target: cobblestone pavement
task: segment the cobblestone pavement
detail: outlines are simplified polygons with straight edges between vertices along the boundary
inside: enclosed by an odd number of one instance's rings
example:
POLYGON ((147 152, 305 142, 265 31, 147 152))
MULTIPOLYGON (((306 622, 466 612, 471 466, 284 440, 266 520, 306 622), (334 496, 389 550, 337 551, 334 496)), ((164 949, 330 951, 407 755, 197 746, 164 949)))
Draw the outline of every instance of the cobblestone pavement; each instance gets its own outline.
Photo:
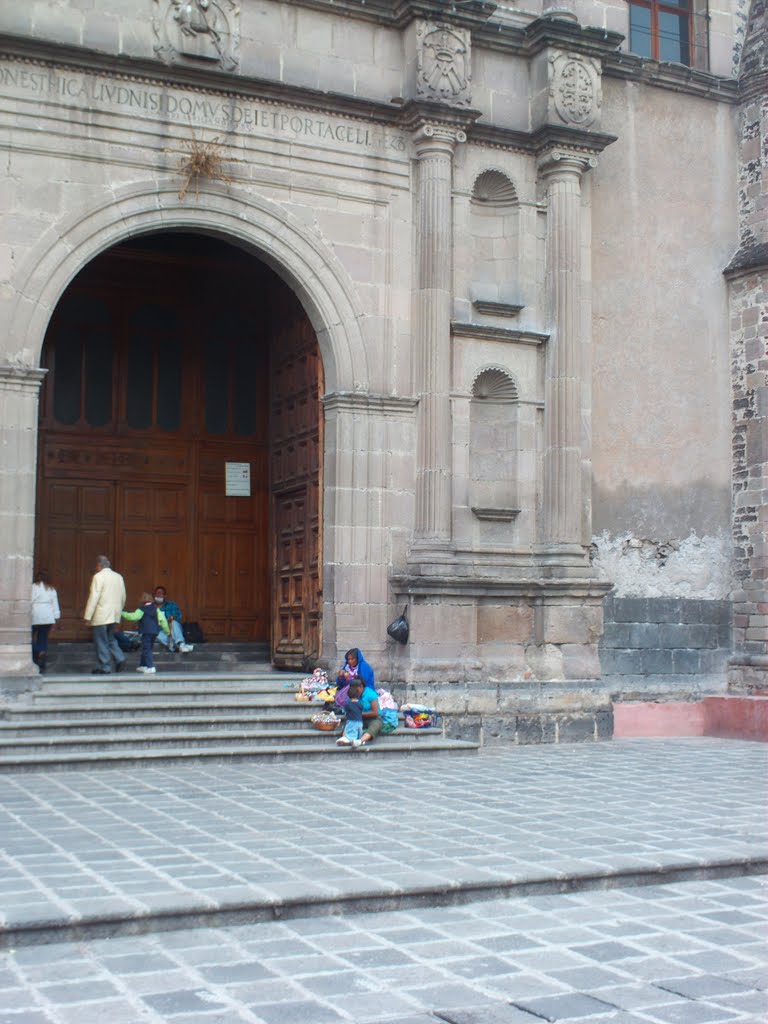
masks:
POLYGON ((768 1018, 766 942, 768 879, 754 877, 480 902, 458 908, 427 908, 405 912, 320 917, 218 929, 200 929, 17 949, 0 957, 0 1024, 330 1024, 334 1022, 412 1024, 539 1024, 542 1020, 584 1024, 747 1024, 763 1024, 768 1018))
POLYGON ((350 752, 348 767, 334 758, 331 776, 321 763, 239 764, 3 775, 0 802, 0 927, 77 923, 105 915, 140 917, 172 911, 205 912, 253 904, 278 908, 287 901, 332 900, 358 894, 391 895, 422 888, 450 890, 463 885, 506 885, 534 880, 649 870, 678 865, 706 865, 768 855, 768 817, 765 813, 767 747, 763 744, 709 739, 615 741, 611 743, 511 748, 463 758, 367 760, 364 752, 350 752))

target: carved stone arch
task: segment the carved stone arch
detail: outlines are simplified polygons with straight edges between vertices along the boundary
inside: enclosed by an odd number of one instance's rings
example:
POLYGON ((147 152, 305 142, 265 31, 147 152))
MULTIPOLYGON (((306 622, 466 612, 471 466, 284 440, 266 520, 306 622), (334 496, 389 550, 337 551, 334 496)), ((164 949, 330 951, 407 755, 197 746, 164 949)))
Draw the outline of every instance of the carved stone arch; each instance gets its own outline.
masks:
POLYGON ((472 190, 472 201, 482 206, 507 207, 517 206, 519 200, 517 190, 513 181, 505 172, 495 168, 488 168, 479 174, 475 179, 472 190))
POLYGON ((327 391, 367 391, 370 386, 369 366, 359 320, 360 308, 351 279, 334 254, 312 231, 273 202, 231 185, 225 192, 202 187, 194 202, 182 202, 178 196, 178 182, 168 181, 121 188, 99 207, 65 218, 45 232, 10 283, 18 298, 11 316, 11 347, 20 363, 38 365, 48 324, 59 299, 80 270, 103 251, 128 238, 150 232, 187 230, 212 235, 250 251, 278 274, 296 293, 316 331, 323 362, 327 391))
POLYGON ((519 398, 519 389, 516 380, 506 369, 497 365, 491 365, 479 369, 473 379, 471 389, 472 398, 476 400, 487 400, 497 402, 516 402, 519 398))

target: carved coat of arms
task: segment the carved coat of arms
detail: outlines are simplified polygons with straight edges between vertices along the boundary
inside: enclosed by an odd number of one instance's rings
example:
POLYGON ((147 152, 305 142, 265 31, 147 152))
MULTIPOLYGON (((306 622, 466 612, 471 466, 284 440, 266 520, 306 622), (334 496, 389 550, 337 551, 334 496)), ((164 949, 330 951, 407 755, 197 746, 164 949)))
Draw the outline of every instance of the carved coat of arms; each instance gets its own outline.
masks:
POLYGON ((417 26, 418 56, 417 94, 422 98, 467 107, 470 102, 471 69, 470 38, 467 30, 445 25, 436 25, 422 22, 417 26))
POLYGON ((567 54, 560 54, 552 59, 550 89, 557 114, 566 123, 581 127, 586 127, 592 124, 599 115, 601 104, 601 88, 600 75, 593 61, 577 58, 567 54))
POLYGON ((185 58, 195 61, 217 63, 225 70, 233 70, 238 64, 237 49, 239 41, 239 8, 234 0, 154 0, 155 14, 153 18, 153 26, 157 40, 154 51, 169 64, 185 58))

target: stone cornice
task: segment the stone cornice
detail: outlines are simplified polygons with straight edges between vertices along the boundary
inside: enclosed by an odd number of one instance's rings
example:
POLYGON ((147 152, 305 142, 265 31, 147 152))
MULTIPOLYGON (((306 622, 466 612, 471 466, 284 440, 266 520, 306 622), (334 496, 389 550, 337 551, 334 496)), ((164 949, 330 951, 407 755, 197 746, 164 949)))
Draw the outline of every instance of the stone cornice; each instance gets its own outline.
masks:
POLYGON ((389 415, 411 415, 418 405, 418 399, 409 397, 378 395, 363 392, 330 392, 321 399, 327 412, 367 412, 383 413, 389 415))
POLYGON ((621 51, 605 58, 602 71, 606 77, 619 78, 636 81, 649 85, 721 102, 734 103, 739 102, 739 82, 735 79, 718 76, 702 70, 678 64, 659 62, 621 51))
POLYGON ((395 594, 413 597, 493 597, 498 599, 521 598, 531 599, 561 597, 570 598, 601 598, 613 588, 611 583, 594 579, 505 579, 441 575, 443 576, 405 574, 392 576, 390 582, 395 594))
POLYGON ((454 134, 469 131, 478 118, 482 116, 482 112, 477 110, 455 107, 445 104, 433 102, 411 100, 399 106, 398 126, 414 133, 423 131, 427 127, 443 127, 454 134))
POLYGON ((496 0, 462 0, 462 6, 452 9, 447 6, 445 0, 293 0, 294 5, 397 27, 404 27, 416 18, 422 18, 470 27, 484 24, 497 8, 496 0))
POLYGON ((0 59, 24 60, 34 63, 67 68, 71 70, 166 87, 174 87, 205 94, 228 95, 277 103, 282 105, 357 118, 398 127, 402 108, 390 103, 361 99, 344 94, 289 85, 271 80, 244 76, 227 72, 179 65, 169 66, 153 59, 110 55, 67 44, 31 39, 0 33, 0 59))
POLYGON ((547 342, 549 338, 548 334, 530 331, 519 330, 482 324, 459 322, 453 321, 451 325, 451 334, 456 337, 466 337, 490 341, 498 341, 516 344, 533 345, 541 345, 547 342))
POLYGON ((555 147, 562 151, 587 152, 594 154, 600 153, 617 139, 615 135, 562 125, 544 125, 530 133, 513 130, 482 123, 474 124, 469 133, 470 141, 498 148, 510 149, 535 155, 539 155, 555 147))

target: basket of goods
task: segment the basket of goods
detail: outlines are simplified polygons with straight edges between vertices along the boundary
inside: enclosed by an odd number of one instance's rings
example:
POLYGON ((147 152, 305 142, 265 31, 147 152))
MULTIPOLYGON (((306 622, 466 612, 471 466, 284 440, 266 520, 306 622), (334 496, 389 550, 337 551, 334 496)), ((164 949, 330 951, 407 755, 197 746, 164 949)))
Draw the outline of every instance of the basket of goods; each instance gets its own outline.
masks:
POLYGON ((331 732, 335 730, 342 720, 334 712, 321 712, 312 716, 311 721, 315 728, 321 731, 331 732))

